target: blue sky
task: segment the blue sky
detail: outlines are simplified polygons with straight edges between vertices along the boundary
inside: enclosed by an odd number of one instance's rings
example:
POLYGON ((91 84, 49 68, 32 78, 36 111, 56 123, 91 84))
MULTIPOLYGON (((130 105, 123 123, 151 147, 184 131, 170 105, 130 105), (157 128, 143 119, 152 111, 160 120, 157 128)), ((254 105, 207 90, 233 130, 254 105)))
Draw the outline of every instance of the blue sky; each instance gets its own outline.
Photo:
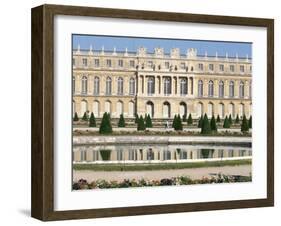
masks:
POLYGON ((235 57, 236 53, 241 57, 246 57, 247 53, 251 59, 252 53, 252 43, 233 42, 213 41, 197 40, 169 39, 147 38, 132 37, 112 36, 83 35, 78 35, 74 34, 72 37, 73 48, 76 49, 79 43, 81 49, 89 49, 91 44, 94 50, 101 50, 102 46, 107 50, 112 51, 115 46, 116 51, 124 51, 126 47, 129 52, 135 52, 138 47, 143 46, 147 48, 148 52, 153 52, 154 47, 164 47, 165 53, 169 53, 171 48, 180 48, 181 54, 186 54, 186 50, 189 48, 196 48, 199 55, 204 55, 206 50, 209 56, 214 56, 217 51, 219 56, 224 56, 227 52, 229 57, 235 57))

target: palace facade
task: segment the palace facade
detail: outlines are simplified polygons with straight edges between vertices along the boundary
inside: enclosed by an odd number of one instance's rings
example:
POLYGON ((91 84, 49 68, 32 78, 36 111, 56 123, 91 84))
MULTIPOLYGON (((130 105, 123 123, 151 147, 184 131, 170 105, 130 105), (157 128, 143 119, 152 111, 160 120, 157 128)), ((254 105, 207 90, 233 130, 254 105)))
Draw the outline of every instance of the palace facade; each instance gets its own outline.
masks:
POLYGON ((247 57, 228 57, 227 53, 223 56, 198 55, 196 49, 192 48, 188 49, 186 54, 181 54, 179 48, 172 48, 168 54, 161 48, 155 48, 151 54, 143 47, 138 48, 136 52, 121 51, 107 51, 103 49, 98 51, 92 49, 82 50, 79 47, 73 51, 73 114, 77 111, 79 118, 86 112, 93 112, 96 118, 101 118, 104 112, 109 112, 112 118, 119 118, 121 113, 126 118, 134 118, 135 114, 142 115, 149 114, 155 119, 164 119, 173 118, 176 113, 182 115, 191 113, 194 119, 205 113, 209 116, 218 115, 223 118, 230 113, 234 118, 237 114, 241 116, 245 114, 248 118, 252 111, 251 87, 252 81, 252 68, 251 59, 247 57))

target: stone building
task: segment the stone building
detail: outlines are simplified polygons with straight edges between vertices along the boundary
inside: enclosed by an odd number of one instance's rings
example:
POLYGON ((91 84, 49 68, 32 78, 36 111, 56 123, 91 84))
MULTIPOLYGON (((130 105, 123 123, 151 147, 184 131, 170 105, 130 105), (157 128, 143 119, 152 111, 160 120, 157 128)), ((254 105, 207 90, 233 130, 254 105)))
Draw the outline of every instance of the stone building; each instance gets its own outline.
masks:
POLYGON ((237 114, 241 117, 244 113, 248 118, 252 111, 251 89, 252 72, 251 59, 247 57, 230 57, 226 54, 222 57, 217 54, 213 56, 197 54, 197 50, 192 47, 183 55, 178 48, 171 49, 169 53, 164 52, 163 48, 156 47, 152 53, 147 51, 145 47, 138 48, 136 52, 118 51, 115 48, 111 51, 105 51, 103 47, 100 51, 94 51, 91 46, 88 50, 83 50, 79 47, 73 51, 73 115, 76 111, 80 118, 86 112, 93 112, 96 118, 101 118, 104 112, 110 112, 112 118, 119 118, 121 113, 126 118, 134 118, 135 112, 139 115, 149 114, 154 119, 164 119, 173 118, 176 113, 182 115, 191 113, 194 119, 206 112, 208 116, 217 115, 223 118, 230 113, 234 118, 237 114))

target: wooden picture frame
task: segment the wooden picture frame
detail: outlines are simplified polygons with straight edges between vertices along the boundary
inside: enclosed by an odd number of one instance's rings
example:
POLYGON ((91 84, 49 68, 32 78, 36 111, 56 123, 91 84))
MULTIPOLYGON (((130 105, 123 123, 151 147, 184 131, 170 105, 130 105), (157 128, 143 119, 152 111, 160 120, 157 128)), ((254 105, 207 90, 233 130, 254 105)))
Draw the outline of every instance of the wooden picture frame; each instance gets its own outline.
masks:
POLYGON ((90 218, 108 217, 151 214, 157 214, 181 212, 229 209, 272 206, 274 205, 274 20, 269 19, 238 17, 177 13, 144 11, 102 8, 83 7, 52 5, 43 5, 32 9, 32 118, 32 188, 31 213, 32 217, 45 221, 58 220, 90 218), (54 211, 54 140, 53 136, 54 132, 54 57, 54 15, 61 15, 118 18, 148 20, 213 24, 222 25, 233 25, 263 27, 267 29, 267 198, 263 199, 255 199, 232 201, 203 202, 197 203, 185 203, 162 205, 109 208, 60 211, 54 211))

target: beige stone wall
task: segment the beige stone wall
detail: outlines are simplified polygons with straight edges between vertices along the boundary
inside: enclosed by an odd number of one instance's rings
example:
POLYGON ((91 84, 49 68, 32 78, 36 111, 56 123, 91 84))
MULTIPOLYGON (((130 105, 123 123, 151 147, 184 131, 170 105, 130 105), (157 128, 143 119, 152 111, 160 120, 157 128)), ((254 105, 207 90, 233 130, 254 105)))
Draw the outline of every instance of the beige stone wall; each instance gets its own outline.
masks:
POLYGON ((246 58, 222 58, 203 56, 197 56, 196 50, 190 48, 186 56, 180 55, 177 49, 172 49, 170 55, 165 54, 161 48, 156 48, 154 53, 147 53, 144 48, 138 50, 137 53, 119 52, 114 51, 110 52, 74 51, 73 56, 75 63, 73 67, 74 86, 73 103, 73 112, 77 112, 81 118, 85 111, 94 112, 96 117, 102 117, 103 113, 110 108, 112 118, 119 117, 119 113, 123 113, 125 117, 133 117, 132 112, 136 112, 143 115, 151 110, 151 106, 153 106, 153 117, 162 119, 168 117, 172 118, 176 114, 191 113, 193 117, 200 117, 199 106, 202 106, 203 113, 210 113, 210 109, 214 115, 220 114, 221 117, 231 114, 234 116, 244 114, 249 117, 251 113, 252 102, 250 93, 251 75, 251 60, 246 58), (165 78, 169 78, 171 82, 171 94, 165 94, 164 85, 165 78), (181 87, 180 82, 183 78, 187 80, 187 94, 184 95, 180 93, 181 87), (203 97, 198 97, 198 81, 203 80, 203 97), (95 77, 99 77, 99 94, 94 94, 94 83, 95 77), (118 78, 123 78, 123 92, 121 95, 117 92, 118 88, 118 78), (111 78, 111 95, 106 94, 106 82, 107 78, 111 78), (149 93, 148 86, 148 81, 152 78, 154 82, 154 93, 149 93), (229 97, 229 83, 234 81, 234 97, 229 97), (222 81, 224 85, 224 96, 219 98, 219 83, 222 81), (130 93, 130 78, 135 79, 134 95, 130 93), (213 96, 209 97, 209 83, 211 80, 214 84, 213 91, 213 96), (239 88, 242 81, 244 85, 244 97, 239 96, 239 88), (84 92, 85 90, 85 77, 87 86, 86 92, 83 93, 82 81, 84 76, 84 92), (224 65, 224 71, 220 71, 220 65, 224 65), (234 71, 230 71, 230 65, 234 66, 234 71), (240 71, 240 66, 244 67, 244 72, 240 71), (121 59, 123 65, 118 65, 121 59), (106 63, 111 61, 111 67, 106 63), (208 69, 213 64, 213 70, 208 69), (82 64, 86 59, 87 65, 82 64), (98 66, 94 63, 98 59, 98 66), (203 67, 198 65, 203 63, 203 67))

